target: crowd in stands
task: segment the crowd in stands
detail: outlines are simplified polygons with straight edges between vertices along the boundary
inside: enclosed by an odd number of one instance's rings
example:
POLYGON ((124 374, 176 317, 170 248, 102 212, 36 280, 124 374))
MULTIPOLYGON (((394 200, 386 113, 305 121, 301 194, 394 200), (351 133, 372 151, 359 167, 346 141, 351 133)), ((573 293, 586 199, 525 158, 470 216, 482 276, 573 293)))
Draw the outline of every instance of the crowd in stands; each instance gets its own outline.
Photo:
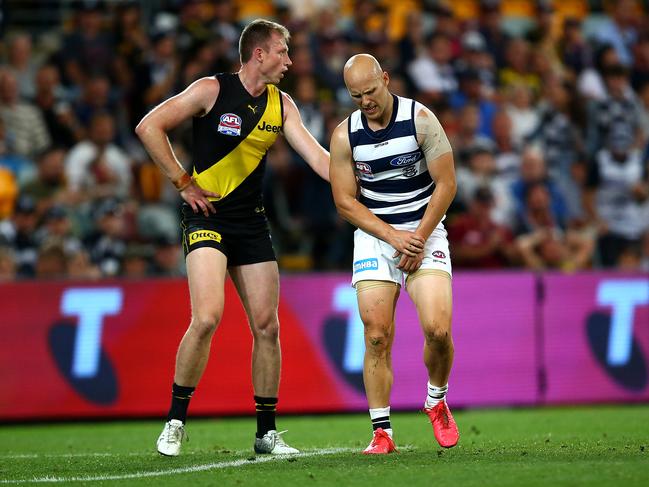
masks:
MULTIPOLYGON (((323 0, 317 1, 159 0, 155 12, 141 1, 79 2, 57 28, 39 35, 9 24, 0 45, 0 280, 67 277, 77 279, 182 275, 184 270, 179 221, 180 196, 150 160, 133 131, 146 112, 200 77, 239 70, 238 37, 246 22, 262 15, 284 24, 291 30, 290 53, 293 64, 280 87, 295 99, 306 127, 327 148, 333 129, 355 108, 342 80, 343 63, 354 53, 371 52, 389 73, 392 92, 424 102, 438 116, 454 148, 458 192, 445 221, 455 268, 487 269, 522 268, 571 272, 595 267, 649 272, 649 14, 643 1, 518 1, 529 10, 513 16, 507 0, 443 1, 323 0)), ((268 154, 264 201, 281 270, 350 270, 354 229, 337 215, 329 187, 280 138, 268 154)), ((190 122, 174 130, 169 140, 182 164, 191 168, 192 143, 190 122)))

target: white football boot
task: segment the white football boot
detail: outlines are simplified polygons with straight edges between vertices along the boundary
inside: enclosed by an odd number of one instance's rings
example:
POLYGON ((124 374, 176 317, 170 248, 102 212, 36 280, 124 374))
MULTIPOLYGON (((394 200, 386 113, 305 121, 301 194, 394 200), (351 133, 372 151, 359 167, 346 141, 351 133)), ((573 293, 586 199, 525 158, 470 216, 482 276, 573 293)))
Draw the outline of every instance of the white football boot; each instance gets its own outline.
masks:
POLYGON ((164 428, 157 441, 157 449, 160 454, 167 456, 178 456, 180 452, 182 441, 186 438, 188 439, 185 431, 184 424, 179 420, 173 419, 165 424, 164 428))
POLYGON ((254 449, 255 453, 262 454, 283 455, 300 453, 298 450, 286 444, 281 435, 287 431, 278 432, 275 430, 270 430, 261 438, 255 438, 254 449))

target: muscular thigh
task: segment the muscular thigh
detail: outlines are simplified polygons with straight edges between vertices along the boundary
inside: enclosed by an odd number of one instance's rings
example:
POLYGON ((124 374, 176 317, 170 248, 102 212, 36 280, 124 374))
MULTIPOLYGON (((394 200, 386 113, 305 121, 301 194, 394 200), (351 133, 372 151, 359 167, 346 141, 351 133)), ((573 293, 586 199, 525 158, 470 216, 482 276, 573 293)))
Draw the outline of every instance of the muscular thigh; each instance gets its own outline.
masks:
POLYGON ((400 290, 400 286, 393 282, 385 281, 361 281, 356 284, 357 290, 357 296, 360 316, 366 328, 370 331, 381 331, 388 335, 392 335, 394 324, 394 316, 396 305, 400 290))
POLYGON ((220 315, 223 308, 224 296, 224 288, 227 260, 224 254, 214 248, 204 247, 195 250, 187 256, 186 261, 190 294, 193 314, 206 313, 220 315))
POLYGON ((407 283, 407 291, 416 306, 420 322, 425 331, 450 331, 451 327, 452 309, 452 292, 451 279, 449 275, 442 271, 436 270, 422 271, 414 278, 409 279, 407 283))
POLYGON ((279 274, 276 260, 252 264, 229 267, 230 275, 236 287, 252 326, 260 325, 262 326, 270 320, 276 320, 279 296, 279 274))

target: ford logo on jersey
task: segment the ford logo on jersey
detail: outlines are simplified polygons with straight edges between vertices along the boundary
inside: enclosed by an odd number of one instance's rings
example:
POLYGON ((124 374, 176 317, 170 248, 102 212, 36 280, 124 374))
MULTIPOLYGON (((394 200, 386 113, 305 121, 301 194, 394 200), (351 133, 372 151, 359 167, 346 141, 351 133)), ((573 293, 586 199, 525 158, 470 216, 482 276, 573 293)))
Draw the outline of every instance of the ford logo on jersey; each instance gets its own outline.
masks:
POLYGON ((420 151, 410 153, 401 155, 394 158, 390 161, 390 165, 398 167, 409 165, 415 163, 420 157, 420 151))
POLYGON ((353 267, 353 272, 355 273, 364 271, 369 270, 378 270, 378 260, 375 258, 368 258, 370 259, 365 259, 354 262, 353 267))
POLYGON ((220 116, 220 121, 218 127, 218 132, 225 135, 234 136, 239 136, 241 132, 241 126, 242 122, 241 118, 237 115, 232 113, 226 113, 220 116))

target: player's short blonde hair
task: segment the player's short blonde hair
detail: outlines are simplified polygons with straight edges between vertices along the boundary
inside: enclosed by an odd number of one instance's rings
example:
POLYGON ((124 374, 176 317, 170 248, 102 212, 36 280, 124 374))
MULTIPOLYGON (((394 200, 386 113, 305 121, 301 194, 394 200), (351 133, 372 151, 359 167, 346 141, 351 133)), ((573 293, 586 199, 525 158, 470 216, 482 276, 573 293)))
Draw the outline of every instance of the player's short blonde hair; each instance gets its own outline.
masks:
POLYGON ((275 32, 283 36, 287 44, 290 38, 290 34, 287 28, 280 24, 263 19, 256 19, 246 26, 243 31, 239 40, 239 51, 242 64, 250 60, 253 52, 255 48, 261 46, 268 51, 268 43, 273 32, 275 32))

